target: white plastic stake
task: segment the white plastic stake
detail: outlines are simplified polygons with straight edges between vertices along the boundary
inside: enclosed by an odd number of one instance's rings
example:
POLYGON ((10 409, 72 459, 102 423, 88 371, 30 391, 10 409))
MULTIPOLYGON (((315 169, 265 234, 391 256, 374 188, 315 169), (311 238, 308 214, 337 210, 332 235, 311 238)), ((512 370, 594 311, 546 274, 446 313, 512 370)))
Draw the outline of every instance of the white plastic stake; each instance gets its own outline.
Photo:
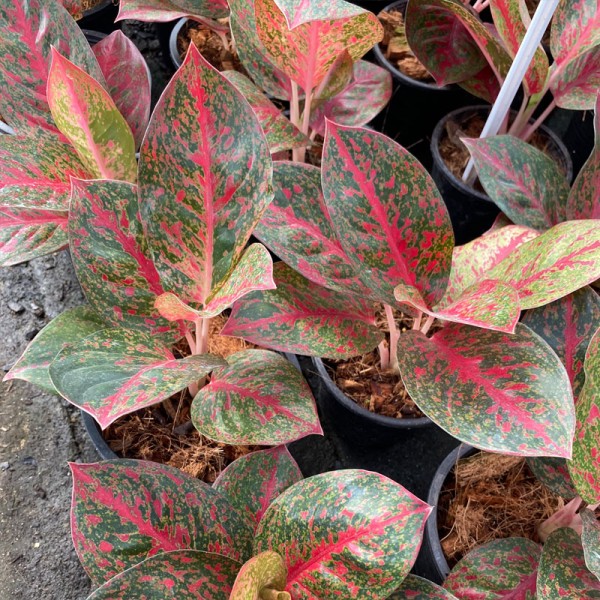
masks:
MULTIPOLYGON (((539 4, 511 66, 479 138, 495 135, 498 131, 506 116, 538 46, 560 0, 540 0, 539 4)), ((470 158, 463 176, 463 181, 467 181, 470 177, 473 167, 473 160, 470 158)))
POLYGON ((2 121, 0 121, 0 132, 11 135, 15 135, 16 133, 11 127, 2 121))

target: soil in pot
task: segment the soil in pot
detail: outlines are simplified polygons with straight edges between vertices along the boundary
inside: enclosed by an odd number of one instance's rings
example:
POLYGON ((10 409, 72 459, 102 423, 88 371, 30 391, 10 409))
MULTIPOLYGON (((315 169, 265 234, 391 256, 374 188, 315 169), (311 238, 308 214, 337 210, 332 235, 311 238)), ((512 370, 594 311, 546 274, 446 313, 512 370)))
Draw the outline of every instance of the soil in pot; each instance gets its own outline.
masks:
MULTIPOLYGON (((186 389, 178 395, 170 398, 160 404, 140 410, 125 416, 114 423, 103 432, 103 436, 112 450, 122 457, 147 460, 169 465, 177 468, 208 483, 212 483, 223 469, 237 458, 260 448, 256 446, 232 446, 212 441, 200 434, 191 424, 190 413, 192 397, 186 389)), ((211 320, 210 338, 208 351, 224 358, 238 351, 256 347, 242 340, 218 335, 227 317, 219 316, 211 320)))
POLYGON ((439 498, 437 510, 438 530, 443 551, 450 569, 473 548, 495 539, 511 537, 525 537, 538 542, 537 529, 540 524, 565 505, 564 500, 551 492, 537 480, 522 457, 508 456, 483 452, 479 452, 459 460, 445 482, 439 498))
MULTIPOLYGON (((183 26, 180 31, 177 38, 177 49, 182 61, 185 56, 192 41, 198 49, 201 55, 213 66, 220 71, 229 70, 234 70, 248 75, 240 60, 238 55, 233 46, 231 34, 228 29, 226 36, 230 47, 225 49, 222 38, 214 31, 204 24, 196 21, 188 20, 183 26)), ((228 25, 228 17, 218 20, 221 24, 228 25)))

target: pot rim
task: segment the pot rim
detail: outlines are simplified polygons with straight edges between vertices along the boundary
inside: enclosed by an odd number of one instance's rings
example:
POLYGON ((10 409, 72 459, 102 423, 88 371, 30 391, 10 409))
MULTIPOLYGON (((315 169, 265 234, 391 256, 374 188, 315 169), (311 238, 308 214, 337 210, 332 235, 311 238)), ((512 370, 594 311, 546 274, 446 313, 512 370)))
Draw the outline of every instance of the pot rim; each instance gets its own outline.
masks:
POLYGON ((182 66, 182 61, 177 48, 177 39, 180 32, 189 20, 187 17, 182 17, 177 21, 175 25, 171 31, 169 38, 169 51, 171 60, 176 69, 182 66))
POLYGON ((396 429, 400 430, 413 429, 428 427, 433 425, 433 421, 426 416, 410 419, 398 419, 371 412, 366 409, 361 407, 342 392, 335 384, 327 371, 321 358, 317 357, 311 357, 312 362, 315 367, 320 378, 331 395, 350 412, 367 420, 390 429, 396 429))

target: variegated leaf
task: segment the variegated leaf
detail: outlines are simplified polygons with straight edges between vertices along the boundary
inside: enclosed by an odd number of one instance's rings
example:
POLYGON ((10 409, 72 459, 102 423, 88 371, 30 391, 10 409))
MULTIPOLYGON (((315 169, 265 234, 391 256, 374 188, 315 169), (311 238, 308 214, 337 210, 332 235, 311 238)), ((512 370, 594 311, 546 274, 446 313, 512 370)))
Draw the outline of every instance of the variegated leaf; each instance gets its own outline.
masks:
POLYGON ((50 68, 52 48, 83 69, 95 79, 102 83, 103 77, 96 59, 82 32, 66 9, 54 0, 11 0, 0 4, 0 53, 4 58, 0 66, 0 109, 3 120, 19 133, 37 136, 41 130, 59 133, 50 113, 46 93, 47 81, 50 68))
POLYGON ((150 114, 151 90, 151 83, 148 68, 142 55, 133 42, 126 37, 121 31, 117 30, 93 46, 93 51, 99 63, 107 83, 108 89, 119 111, 125 118, 133 134, 136 148, 139 148, 147 126, 150 114))
POLYGON ((388 103, 392 94, 392 77, 389 71, 367 61, 359 60, 354 63, 353 76, 352 80, 341 92, 319 107, 313 114, 311 118, 311 128, 322 134, 325 130, 325 119, 331 120, 341 125, 354 126, 362 126, 368 124, 388 103))
POLYGON ((454 567, 444 583, 444 588, 453 593, 457 598, 473 600, 493 600, 511 599, 534 600, 536 596, 536 585, 537 569, 541 554, 541 548, 537 543, 525 538, 506 538, 492 541, 471 551, 454 567))
POLYGON ((383 338, 383 333, 376 327, 374 305, 359 297, 330 290, 312 283, 283 263, 275 263, 274 276, 277 288, 272 291, 249 294, 234 305, 230 318, 223 329, 222 334, 243 338, 258 345, 285 352, 341 359, 366 353, 376 348, 383 338))
POLYGON ((590 509, 584 508, 579 512, 582 522, 582 531, 581 538, 585 562, 588 569, 600 580, 600 525, 594 513, 590 509))
POLYGON ((362 282, 337 237, 321 192, 321 171, 316 167, 305 164, 284 161, 274 163, 274 177, 275 197, 265 212, 254 233, 263 242, 280 258, 312 282, 340 292, 350 292, 366 298, 371 292, 362 282))
MULTIPOLYGON (((491 0, 490 5, 493 21, 499 36, 502 40, 510 55, 514 59, 531 22, 531 20, 525 0, 491 0)), ((542 47, 538 46, 524 77, 523 84, 529 96, 535 95, 543 91, 547 81, 549 65, 548 58, 542 47)))
POLYGON ((58 0, 60 5, 61 3, 75 20, 79 20, 83 15, 83 0, 58 0))
POLYGON ((588 346, 583 367, 585 374, 585 381, 576 405, 576 416, 577 420, 573 445, 573 459, 568 463, 569 473, 579 495, 589 504, 595 504, 600 502, 600 329, 596 329, 588 346))
POLYGON ((409 574, 404 580, 401 587, 390 596, 386 600, 457 600, 455 596, 441 587, 434 583, 415 575, 409 574))
POLYGON ((46 136, 31 137, 0 135, 0 161, 2 168, 0 175, 0 266, 10 266, 58 250, 67 245, 67 214, 69 205, 70 177, 85 177, 89 176, 71 146, 46 136))
MULTIPOLYGON (((572 110, 589 110, 594 108, 600 85, 600 44, 569 62, 560 65, 556 63, 551 67, 551 89, 554 99, 559 107, 572 110)), ((600 29, 600 20, 597 25, 600 29)))
POLYGON ((600 278, 600 220, 580 220, 560 223, 536 238, 520 246, 487 273, 488 278, 503 280, 518 290, 522 309, 535 308, 550 303, 579 289, 600 278))
POLYGON ((460 325, 450 324, 430 338, 415 330, 403 332, 398 343, 400 369, 407 391, 423 412, 451 435, 469 444, 485 450, 525 456, 547 456, 570 457, 575 422, 572 392, 564 366, 549 346, 526 326, 518 324, 513 335, 460 325))
POLYGON ((595 131, 595 143, 591 155, 583 166, 574 183, 571 189, 567 203, 567 219, 600 218, 600 95, 598 95, 596 100, 594 125, 595 131))
MULTIPOLYGON (((172 467, 151 462, 120 459, 85 465, 70 463, 74 481, 71 511, 72 536, 75 548, 83 567, 95 583, 102 583, 149 557, 165 552, 180 550, 196 550, 223 555, 232 561, 242 562, 250 558, 252 531, 245 521, 221 494, 207 484, 172 467)), ((231 572, 232 566, 225 571, 231 572)))
POLYGON ((391 593, 408 573, 417 555, 425 521, 432 509, 395 482, 379 474, 360 470, 342 470, 322 474, 304 480, 290 487, 273 502, 260 522, 254 544, 255 552, 271 550, 279 552, 285 559, 288 570, 287 591, 297 600, 339 597, 347 599, 369 599, 384 598, 391 593))
POLYGON ((555 494, 565 499, 571 499, 575 497, 577 493, 572 483, 567 466, 567 462, 564 458, 541 457, 527 457, 527 463, 538 480, 555 494))
POLYGON ((543 231, 566 219, 566 204, 569 193, 569 186, 565 176, 555 161, 551 159, 544 153, 514 136, 503 135, 477 139, 462 139, 472 156, 481 182, 487 194, 510 220, 517 224, 543 231))
POLYGON ((236 43, 236 47, 241 61, 251 78, 262 90, 276 98, 287 100, 291 99, 291 79, 275 66, 274 60, 263 45, 257 33, 254 5, 254 0, 229 0, 231 12, 230 19, 231 32, 236 43))
POLYGON ((287 443, 311 434, 322 434, 313 396, 301 373, 281 355, 265 350, 245 350, 227 357, 228 365, 215 371, 212 375, 210 383, 203 387, 195 397, 192 406, 192 421, 197 429, 208 438, 228 444, 263 445, 273 445, 287 443))
POLYGON ((330 0, 327 4, 327 11, 319 2, 301 3, 294 0, 255 0, 255 15, 258 36, 276 65, 308 94, 318 87, 325 77, 339 55, 346 49, 354 61, 360 58, 383 37, 383 28, 374 14, 342 0, 330 0))
POLYGON ((151 335, 124 329, 103 329, 79 341, 77 345, 64 347, 49 367, 50 378, 54 386, 63 397, 94 417, 101 427, 105 428, 119 417, 139 409, 156 403, 183 389, 191 383, 200 380, 212 370, 225 364, 222 359, 209 355, 196 355, 177 360, 169 348, 151 335))
POLYGON ((477 74, 459 82, 458 85, 471 94, 489 103, 494 103, 500 91, 501 84, 496 74, 490 65, 486 64, 477 74))
MULTIPOLYGON (((229 600, 257 600, 268 597, 279 600, 278 591, 282 591, 286 586, 287 570, 283 558, 274 551, 266 551, 255 556, 245 563, 240 570, 235 581, 229 600), (272 594, 267 596, 268 591, 272 594)), ((290 596, 285 595, 284 600, 290 596)))
POLYGON ((471 242, 454 248, 452 258, 452 264, 449 283, 443 299, 444 304, 454 302, 463 292, 483 279, 487 278, 490 271, 523 244, 535 238, 539 235, 536 231, 524 226, 509 225, 493 229, 471 242))
POLYGON ((91 594, 87 600, 124 600, 136 598, 147 600, 165 600, 170 597, 179 600, 228 600, 237 574, 241 564, 223 555, 193 550, 176 550, 158 554, 146 559, 112 578, 91 594))
POLYGON ((161 318, 154 306, 155 300, 163 291, 159 276, 152 262, 140 223, 136 186, 125 182, 106 180, 85 181, 72 179, 72 197, 69 224, 70 246, 76 272, 87 299, 95 310, 104 317, 108 324, 149 332, 169 334, 176 337, 177 333, 167 321, 161 318))
POLYGON ((177 291, 183 301, 204 305, 226 281, 243 253, 251 233, 271 199, 271 161, 265 137, 250 106, 236 89, 203 59, 192 43, 182 65, 170 82, 157 104, 141 149, 139 180, 140 208, 148 241, 165 288, 177 291))
POLYGON ((591 600, 600 598, 600 582, 586 567, 581 539, 578 533, 570 528, 560 528, 551 534, 545 543, 538 570, 537 587, 537 599, 542 600, 561 600, 565 598, 591 600))
POLYGON ((227 0, 120 0, 119 14, 116 20, 130 19, 154 22, 165 22, 184 17, 196 18, 197 20, 218 19, 228 15, 227 0))
MULTIPOLYGON (((315 91, 312 103, 313 110, 342 92, 347 86, 351 84, 353 78, 354 62, 347 50, 344 50, 336 59, 330 68, 326 76, 315 91)), ((355 61, 358 63, 363 61, 355 61)))
POLYGON ((87 170, 96 178, 114 179, 135 182, 137 175, 137 167, 135 157, 135 144, 131 130, 108 93, 101 85, 85 72, 53 49, 52 54, 52 62, 48 78, 48 101, 53 118, 60 131, 69 139, 87 170))
POLYGON ((420 163, 403 148, 382 134, 359 128, 347 128, 328 122, 324 145, 322 179, 324 197, 338 239, 363 282, 382 303, 393 304, 395 300, 393 290, 400 283, 416 289, 427 304, 432 305, 440 300, 448 282, 454 241, 450 219, 445 205, 432 179, 420 163))
POLYGON ((246 517, 254 531, 271 502, 289 487, 303 478, 298 466, 284 444, 270 449, 251 453, 239 458, 229 465, 219 476, 213 484, 214 488, 224 495, 239 512, 246 517))
POLYGON ((21 379, 34 384, 50 393, 57 393, 49 377, 48 369, 51 362, 66 344, 77 344, 80 340, 97 331, 107 326, 98 315, 89 306, 80 306, 65 311, 50 322, 29 344, 21 357, 5 376, 3 380, 21 379))
POLYGON ((310 145, 310 140, 296 128, 256 85, 241 73, 234 71, 226 71, 222 73, 243 95, 250 104, 259 121, 268 142, 271 154, 290 149, 310 145))

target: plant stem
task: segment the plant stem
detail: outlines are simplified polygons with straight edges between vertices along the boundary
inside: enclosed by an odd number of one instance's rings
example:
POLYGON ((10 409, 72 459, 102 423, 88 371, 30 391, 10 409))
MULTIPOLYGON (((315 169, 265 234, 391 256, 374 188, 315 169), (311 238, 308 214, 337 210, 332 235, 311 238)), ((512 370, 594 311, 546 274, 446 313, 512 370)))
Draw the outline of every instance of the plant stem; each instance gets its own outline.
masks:
POLYGON ((397 347, 400 334, 398 327, 396 325, 393 313, 392 307, 384 303, 384 307, 390 333, 389 344, 389 353, 390 357, 389 364, 389 368, 396 373, 399 373, 398 354, 397 347))
POLYGON ((185 336, 188 343, 191 354, 196 354, 196 341, 193 335, 190 331, 186 331, 185 336))
POLYGON ((215 32, 219 37, 221 41, 226 52, 231 52, 232 49, 226 32, 218 30, 215 30, 215 32))
POLYGON ((209 330, 210 318, 200 318, 196 323, 196 354, 203 354, 207 353, 208 349, 208 338, 209 330))
MULTIPOLYGON (((310 115, 312 102, 314 94, 312 90, 306 93, 305 98, 305 102, 303 114, 302 126, 301 130, 305 135, 309 136, 310 122, 310 115)), ((305 158, 306 151, 306 147, 297 149, 300 151, 298 152, 300 162, 304 162, 305 158)))
POLYGON ((388 370, 389 366, 389 350, 387 346, 385 341, 383 341, 378 345, 378 350, 380 358, 380 367, 382 371, 388 370))
POLYGON ((475 4, 473 6, 473 10, 474 10, 479 13, 489 6, 489 0, 476 0, 475 4))
MULTIPOLYGON (((299 93, 298 84, 292 80, 291 83, 291 94, 292 96, 290 106, 290 122, 300 130, 300 116, 299 93)), ((292 151, 293 162, 301 162, 300 153, 300 149, 295 147, 292 151)))
POLYGON ((421 329, 421 334, 422 332, 425 336, 427 334, 429 330, 435 319, 435 317, 430 315, 429 315, 421 329))
POLYGON ((279 591, 271 588, 265 588, 260 591, 260 600, 291 600, 291 597, 289 593, 283 591, 279 591))
POLYGON ((421 326, 421 322, 423 314, 420 310, 415 318, 412 328, 414 330, 419 330, 421 326))
POLYGON ((554 99, 549 105, 536 120, 535 122, 528 127, 524 131, 520 137, 525 141, 528 141, 537 129, 554 109, 557 105, 554 99))

